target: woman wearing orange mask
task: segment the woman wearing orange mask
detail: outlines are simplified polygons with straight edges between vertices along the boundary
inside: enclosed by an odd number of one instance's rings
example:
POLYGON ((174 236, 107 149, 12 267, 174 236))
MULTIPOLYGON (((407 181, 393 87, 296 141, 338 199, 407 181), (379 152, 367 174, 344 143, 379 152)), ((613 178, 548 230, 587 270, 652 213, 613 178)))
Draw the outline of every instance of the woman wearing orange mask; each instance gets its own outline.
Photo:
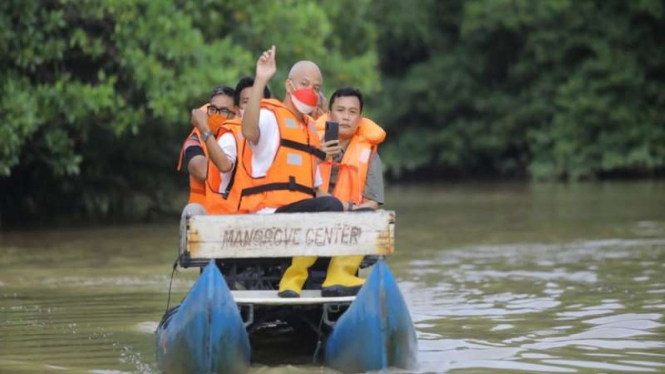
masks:
POLYGON ((235 141, 227 148, 224 143, 220 144, 216 140, 218 132, 225 121, 236 116, 237 109, 234 103, 234 96, 235 92, 232 88, 225 86, 219 86, 213 90, 209 103, 198 109, 191 110, 191 123, 194 128, 182 146, 177 170, 181 170, 184 164, 189 175, 190 189, 189 200, 182 213, 180 226, 181 236, 181 248, 183 248, 184 240, 184 226, 187 218, 196 215, 207 214, 206 203, 206 189, 205 184, 208 167, 208 160, 212 161, 215 166, 222 174, 232 170, 236 156, 235 141), (226 149, 231 147, 235 149, 226 149))
POLYGON ((234 96, 235 92, 232 88, 225 86, 219 86, 212 91, 210 103, 198 109, 192 110, 191 119, 194 129, 183 146, 181 153, 181 161, 186 166, 190 176, 190 203, 202 203, 204 198, 198 199, 198 187, 203 188, 203 184, 206 179, 208 156, 221 172, 230 170, 232 166, 222 149, 215 140, 220 127, 228 119, 234 119, 237 109, 234 103, 234 96))

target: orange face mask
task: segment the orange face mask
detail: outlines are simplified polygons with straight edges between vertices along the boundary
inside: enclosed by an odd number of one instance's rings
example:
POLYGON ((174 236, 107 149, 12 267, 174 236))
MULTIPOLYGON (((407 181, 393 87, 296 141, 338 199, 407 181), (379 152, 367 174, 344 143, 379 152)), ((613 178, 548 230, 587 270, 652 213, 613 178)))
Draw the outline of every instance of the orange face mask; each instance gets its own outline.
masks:
POLYGON ((208 115, 208 127, 209 125, 211 131, 215 136, 217 135, 219 130, 222 125, 227 119, 225 116, 218 114, 208 115))

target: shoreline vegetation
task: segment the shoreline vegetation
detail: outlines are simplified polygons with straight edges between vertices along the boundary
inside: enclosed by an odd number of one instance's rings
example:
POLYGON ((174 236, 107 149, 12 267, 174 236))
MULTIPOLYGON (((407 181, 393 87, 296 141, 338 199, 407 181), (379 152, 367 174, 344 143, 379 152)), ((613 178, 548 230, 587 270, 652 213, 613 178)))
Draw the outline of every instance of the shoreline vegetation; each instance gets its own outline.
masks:
POLYGON ((188 112, 204 103, 210 90, 218 84, 234 85, 241 76, 252 75, 256 55, 271 43, 280 47, 280 67, 271 87, 276 97, 283 97, 284 67, 300 59, 314 60, 322 67, 326 97, 341 85, 360 88, 367 98, 365 115, 382 125, 389 135, 380 150, 387 180, 394 184, 477 180, 566 182, 647 179, 662 179, 665 175, 665 54, 662 47, 665 33, 665 2, 653 0, 626 1, 522 0, 421 0, 418 5, 396 0, 342 0, 333 2, 209 0, 203 3, 172 0, 56 1, 6 1, 0 3, 0 202, 0 228, 49 225, 72 221, 121 222, 127 218, 151 221, 178 215, 176 203, 187 189, 185 174, 175 170, 179 149, 191 127, 188 112))

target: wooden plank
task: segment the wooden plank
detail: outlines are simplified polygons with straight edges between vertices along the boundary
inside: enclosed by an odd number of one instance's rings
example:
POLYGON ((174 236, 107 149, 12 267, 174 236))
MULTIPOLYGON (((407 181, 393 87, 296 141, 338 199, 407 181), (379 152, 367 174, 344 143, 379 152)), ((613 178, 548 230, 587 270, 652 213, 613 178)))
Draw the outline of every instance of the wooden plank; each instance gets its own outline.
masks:
POLYGON ((187 233, 187 250, 189 258, 193 260, 200 260, 216 258, 251 258, 274 257, 312 256, 373 255, 388 255, 394 251, 394 228, 395 214, 392 210, 360 213, 301 213, 258 215, 220 215, 196 216, 189 218, 187 233))
POLYGON ((239 305, 251 304, 256 305, 309 305, 335 303, 352 303, 356 296, 336 297, 321 297, 321 290, 302 290, 300 298, 280 298, 277 294, 278 291, 261 290, 255 291, 231 291, 234 301, 239 305))

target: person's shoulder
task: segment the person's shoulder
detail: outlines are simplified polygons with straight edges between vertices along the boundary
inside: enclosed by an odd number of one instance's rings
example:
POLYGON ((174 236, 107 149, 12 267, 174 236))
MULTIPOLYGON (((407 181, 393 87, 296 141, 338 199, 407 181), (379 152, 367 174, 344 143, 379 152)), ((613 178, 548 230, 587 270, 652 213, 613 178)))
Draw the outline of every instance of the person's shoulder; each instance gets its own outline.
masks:
POLYGON ((261 108, 260 111, 260 117, 265 117, 263 116, 276 118, 276 115, 274 111, 268 108, 261 108))
POLYGON ((192 147, 196 147, 201 148, 201 144, 200 140, 196 134, 191 135, 193 136, 188 137, 186 141, 185 140, 184 148, 186 149, 192 147))
POLYGON ((268 109, 261 109, 260 113, 259 122, 260 126, 263 127, 272 126, 276 126, 277 124, 277 117, 274 112, 268 109))
POLYGON ((370 159, 369 164, 370 169, 376 172, 381 173, 382 173, 382 161, 380 156, 378 152, 373 152, 370 159))

